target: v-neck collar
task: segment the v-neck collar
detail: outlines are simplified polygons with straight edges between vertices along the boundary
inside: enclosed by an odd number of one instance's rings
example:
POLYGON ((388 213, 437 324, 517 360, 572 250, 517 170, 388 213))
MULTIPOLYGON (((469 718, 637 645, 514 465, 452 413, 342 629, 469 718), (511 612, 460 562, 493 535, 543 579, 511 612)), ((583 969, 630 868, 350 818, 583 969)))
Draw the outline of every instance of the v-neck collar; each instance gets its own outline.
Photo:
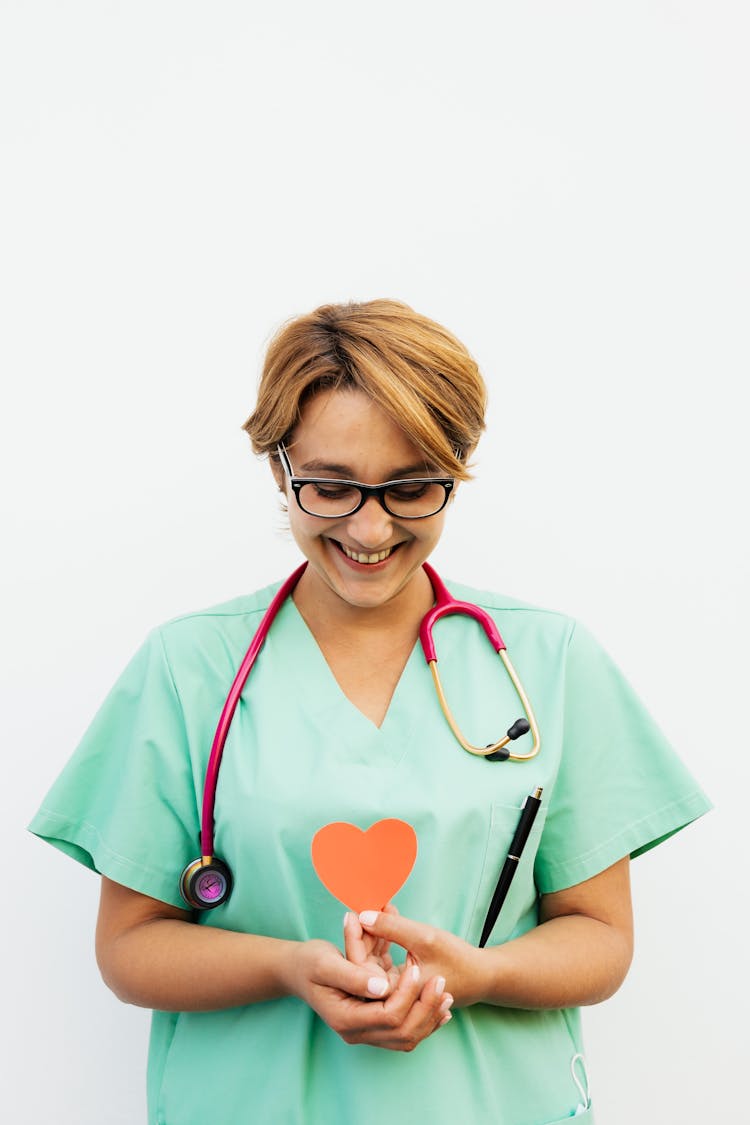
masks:
POLYGON ((425 667, 418 640, 410 653, 395 688, 382 723, 379 727, 354 704, 343 691, 312 632, 293 600, 289 597, 279 612, 280 621, 293 643, 285 654, 289 669, 289 679, 295 693, 304 700, 304 709, 311 722, 322 727, 342 750, 345 760, 352 764, 385 765, 398 763, 408 748, 419 707, 417 696, 424 687, 425 667))

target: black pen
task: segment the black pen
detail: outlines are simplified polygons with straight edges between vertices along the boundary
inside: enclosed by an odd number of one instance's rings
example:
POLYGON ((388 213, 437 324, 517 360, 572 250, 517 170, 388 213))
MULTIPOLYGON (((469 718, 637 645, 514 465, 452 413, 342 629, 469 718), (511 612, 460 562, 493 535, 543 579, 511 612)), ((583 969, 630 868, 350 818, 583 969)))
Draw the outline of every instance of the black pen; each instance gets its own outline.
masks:
POLYGON ((539 787, 524 802, 518 824, 511 842, 510 848, 499 877, 484 924, 479 944, 480 949, 484 947, 497 919, 508 892, 540 806, 543 789, 539 787))

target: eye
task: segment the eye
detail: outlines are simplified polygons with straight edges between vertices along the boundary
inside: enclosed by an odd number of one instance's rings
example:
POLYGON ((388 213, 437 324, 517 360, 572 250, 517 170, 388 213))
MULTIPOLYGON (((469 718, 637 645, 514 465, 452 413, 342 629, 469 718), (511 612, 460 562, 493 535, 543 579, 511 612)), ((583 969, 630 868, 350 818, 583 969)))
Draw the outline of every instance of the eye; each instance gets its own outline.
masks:
POLYGON ((350 496, 354 491, 351 487, 343 483, 333 482, 326 484, 316 482, 313 486, 317 495, 322 498, 329 499, 339 499, 350 496))
POLYGON ((399 484, 388 489, 388 496, 394 499, 406 502, 423 498, 432 486, 431 482, 427 481, 411 481, 399 484))

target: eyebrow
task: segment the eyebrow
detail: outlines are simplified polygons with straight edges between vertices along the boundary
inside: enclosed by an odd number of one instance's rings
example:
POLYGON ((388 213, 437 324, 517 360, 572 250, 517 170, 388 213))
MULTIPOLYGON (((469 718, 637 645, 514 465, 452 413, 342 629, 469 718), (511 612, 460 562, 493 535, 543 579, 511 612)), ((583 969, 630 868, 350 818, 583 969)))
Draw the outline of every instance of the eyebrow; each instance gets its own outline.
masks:
MULTIPOLYGON (((340 479, 357 480, 350 466, 328 462, 322 459, 313 459, 302 464, 297 471, 299 475, 313 475, 317 473, 326 473, 337 474, 340 479)), ((422 462, 412 465, 395 469, 391 475, 385 479, 390 480, 406 479, 411 475, 420 473, 428 475, 434 475, 422 462)))

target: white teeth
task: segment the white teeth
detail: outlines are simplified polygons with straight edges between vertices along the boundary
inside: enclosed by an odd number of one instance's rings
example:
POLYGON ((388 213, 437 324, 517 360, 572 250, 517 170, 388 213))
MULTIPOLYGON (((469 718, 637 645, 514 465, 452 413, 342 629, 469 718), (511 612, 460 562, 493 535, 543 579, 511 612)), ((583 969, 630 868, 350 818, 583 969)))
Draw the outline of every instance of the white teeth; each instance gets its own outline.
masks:
POLYGON ((361 564, 366 564, 371 565, 384 560, 392 553, 393 548, 389 548, 375 553, 367 554, 354 552, 343 544, 339 544, 347 557, 361 564))

